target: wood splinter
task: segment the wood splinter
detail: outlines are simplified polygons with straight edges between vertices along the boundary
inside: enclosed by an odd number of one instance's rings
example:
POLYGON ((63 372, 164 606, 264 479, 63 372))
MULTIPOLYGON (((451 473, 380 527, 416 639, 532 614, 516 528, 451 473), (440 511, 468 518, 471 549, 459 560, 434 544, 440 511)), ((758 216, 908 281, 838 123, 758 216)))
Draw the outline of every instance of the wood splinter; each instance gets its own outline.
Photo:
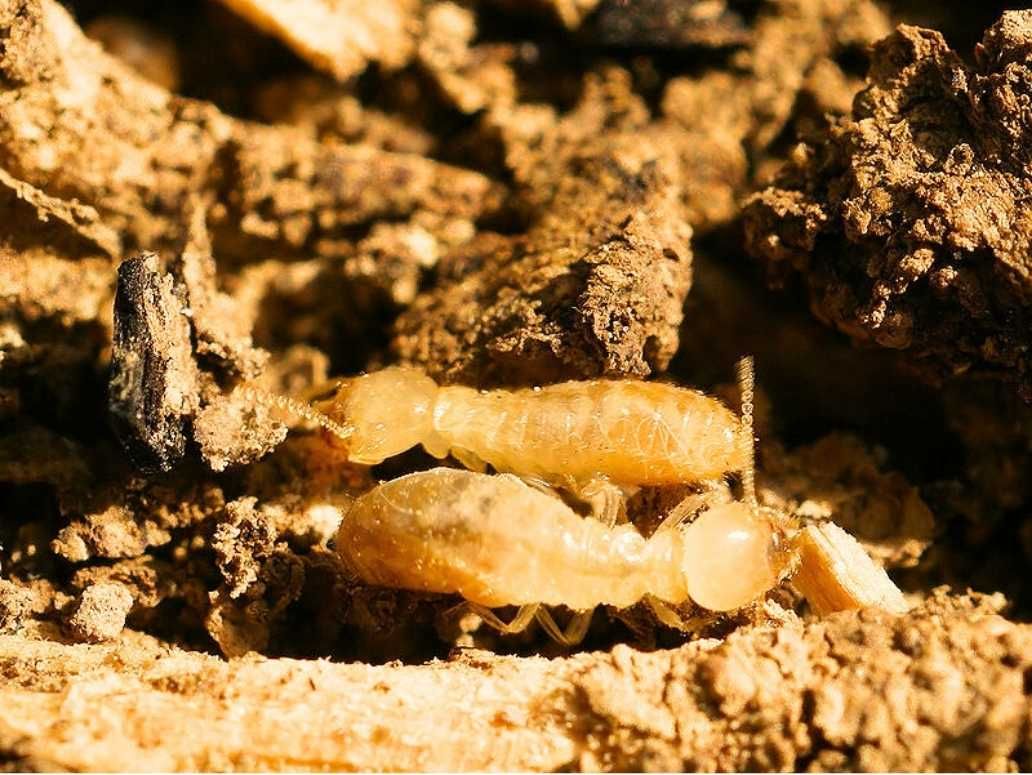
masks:
POLYGON ((874 607, 896 615, 904 613, 909 609, 902 593, 891 580, 883 568, 876 564, 854 537, 833 523, 826 522, 806 526, 795 539, 796 546, 800 556, 798 571, 793 578, 793 584, 805 597, 815 612, 821 616, 838 611, 874 607))

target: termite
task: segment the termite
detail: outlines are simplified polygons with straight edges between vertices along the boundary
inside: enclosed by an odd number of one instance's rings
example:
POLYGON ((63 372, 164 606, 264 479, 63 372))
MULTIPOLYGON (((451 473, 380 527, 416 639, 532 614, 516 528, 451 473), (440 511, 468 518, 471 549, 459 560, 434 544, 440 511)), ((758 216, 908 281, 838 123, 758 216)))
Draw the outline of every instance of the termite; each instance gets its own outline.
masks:
POLYGON ((532 389, 479 391, 465 386, 440 386, 418 369, 391 367, 343 381, 331 398, 311 405, 250 389, 245 394, 252 400, 278 406, 317 423, 342 441, 349 461, 374 465, 420 444, 439 460, 451 455, 473 471, 495 470, 551 484, 582 486, 602 480, 625 487, 711 481, 743 468, 745 461, 739 418, 719 400, 701 392, 668 384, 620 380, 571 381, 532 389))
MULTIPOLYGON (((670 606, 690 601, 713 611, 735 610, 759 598, 781 580, 790 564, 789 518, 759 506, 755 495, 752 441, 752 361, 744 359, 739 369, 744 397, 738 452, 723 459, 742 459, 743 500, 711 506, 684 528, 681 523, 703 504, 705 496, 690 497, 677 506, 651 536, 645 539, 632 524, 617 525, 614 513, 584 518, 560 500, 510 474, 494 475, 444 468, 415 473, 382 484, 357 499, 338 530, 336 546, 346 565, 363 581, 376 585, 462 595, 490 625, 510 634, 525 628, 535 617, 552 637, 571 646, 581 640, 596 606, 628 607, 640 601, 647 603, 665 624, 687 628, 670 606), (565 631, 560 631, 545 606, 562 605, 578 612, 565 631), (490 609, 510 605, 522 606, 511 623, 503 623, 490 609)), ((638 461, 642 450, 627 448, 624 454, 638 461)))
POLYGON ((645 601, 665 624, 688 628, 670 606, 691 601, 712 611, 728 611, 748 605, 778 584, 791 560, 783 524, 763 517, 747 503, 734 502, 712 507, 684 528, 679 515, 669 518, 647 539, 632 524, 611 525, 592 517, 583 517, 566 504, 510 474, 490 475, 458 469, 436 468, 390 480, 358 498, 342 522, 335 545, 350 570, 364 582, 379 586, 462 595, 489 624, 506 633, 519 632, 536 617, 555 640, 573 646, 582 639, 594 608, 601 605, 623 608, 645 601), (562 605, 579 613, 562 633, 544 607, 562 605), (511 605, 522 606, 513 620, 506 624, 489 609, 511 605))

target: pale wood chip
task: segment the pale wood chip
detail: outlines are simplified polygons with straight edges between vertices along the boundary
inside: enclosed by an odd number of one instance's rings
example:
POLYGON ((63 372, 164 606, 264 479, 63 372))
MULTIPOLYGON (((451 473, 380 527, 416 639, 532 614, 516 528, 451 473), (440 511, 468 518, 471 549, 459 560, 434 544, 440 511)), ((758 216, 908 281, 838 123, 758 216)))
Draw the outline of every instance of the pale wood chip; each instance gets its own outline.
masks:
POLYGON ((909 610, 901 592, 890 579, 884 569, 875 563, 855 538, 832 522, 808 525, 802 532, 797 542, 800 555, 800 566, 792 582, 804 596, 818 615, 826 615, 837 611, 873 607, 892 613, 903 613, 909 610))
POLYGON ((259 28, 280 39, 311 64, 343 81, 362 72, 369 61, 376 61, 389 68, 397 68, 407 63, 414 51, 416 27, 415 13, 419 5, 413 0, 303 0, 222 0, 224 4, 259 28))

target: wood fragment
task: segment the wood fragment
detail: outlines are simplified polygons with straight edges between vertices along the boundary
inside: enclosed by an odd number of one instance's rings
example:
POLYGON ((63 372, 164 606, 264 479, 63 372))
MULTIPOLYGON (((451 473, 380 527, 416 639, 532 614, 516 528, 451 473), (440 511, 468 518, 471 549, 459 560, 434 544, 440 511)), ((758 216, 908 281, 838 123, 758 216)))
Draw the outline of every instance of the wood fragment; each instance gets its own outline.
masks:
POLYGON ((223 0, 224 4, 261 29, 280 39, 313 65, 342 81, 360 73, 370 61, 376 61, 389 68, 398 68, 406 63, 414 48, 413 17, 417 4, 410 0, 389 0, 370 3, 365 0, 307 0, 303 2, 284 2, 280 0, 223 0))
POLYGON ((115 333, 112 360, 109 405, 114 426, 128 454, 142 470, 169 471, 185 454, 186 444, 185 419, 196 410, 198 403, 198 374, 192 351, 190 325, 183 311, 183 302, 175 295, 172 277, 160 271, 156 254, 145 254, 122 263, 118 271, 119 279, 115 302, 115 333))
POLYGON ((822 616, 838 611, 873 607, 895 614, 903 614, 909 609, 901 593, 882 568, 878 566, 851 535, 830 521, 816 525, 809 525, 803 529, 797 541, 800 554, 800 567, 792 582, 806 598, 815 612, 822 616))

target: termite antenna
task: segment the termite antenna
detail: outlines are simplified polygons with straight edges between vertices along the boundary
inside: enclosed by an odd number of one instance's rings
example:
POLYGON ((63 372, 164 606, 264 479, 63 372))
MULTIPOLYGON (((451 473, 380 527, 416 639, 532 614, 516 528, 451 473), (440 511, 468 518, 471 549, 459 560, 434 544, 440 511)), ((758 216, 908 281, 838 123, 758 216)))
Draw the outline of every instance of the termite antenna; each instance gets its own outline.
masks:
POLYGON ((752 356, 744 356, 738 361, 736 369, 740 392, 740 400, 741 404, 740 415, 741 428, 740 441, 745 462, 741 475, 741 479, 746 503, 754 509, 758 504, 755 490, 754 407, 755 377, 754 360, 752 356))
POLYGON ((314 409, 306 404, 284 395, 269 393, 249 385, 237 388, 243 397, 254 403, 286 411, 301 419, 315 423, 344 441, 353 434, 353 427, 340 424, 314 409))

